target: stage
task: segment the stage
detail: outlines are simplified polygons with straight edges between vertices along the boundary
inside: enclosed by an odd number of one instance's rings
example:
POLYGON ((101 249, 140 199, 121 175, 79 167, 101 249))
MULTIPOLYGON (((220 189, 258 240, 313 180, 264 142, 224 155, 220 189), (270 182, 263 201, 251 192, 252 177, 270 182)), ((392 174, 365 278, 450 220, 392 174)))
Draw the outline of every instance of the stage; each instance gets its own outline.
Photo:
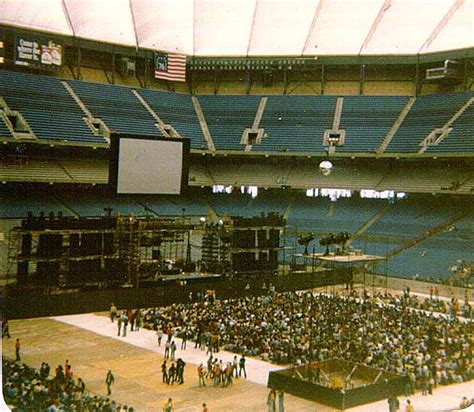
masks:
POLYGON ((336 255, 333 253, 328 254, 328 255, 321 253, 295 254, 294 256, 298 258, 304 258, 312 260, 317 260, 323 262, 328 262, 345 264, 348 263, 352 264, 357 263, 362 263, 360 264, 378 262, 382 261, 386 259, 384 256, 380 256, 364 254, 359 254, 356 252, 350 252, 349 254, 343 255, 336 255))

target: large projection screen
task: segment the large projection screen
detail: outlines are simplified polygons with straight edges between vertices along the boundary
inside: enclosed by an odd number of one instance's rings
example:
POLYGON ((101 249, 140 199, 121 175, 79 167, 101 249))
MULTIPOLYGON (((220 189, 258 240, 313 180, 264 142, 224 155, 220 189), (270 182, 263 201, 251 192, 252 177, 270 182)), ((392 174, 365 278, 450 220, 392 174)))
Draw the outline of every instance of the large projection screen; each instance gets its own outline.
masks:
POLYGON ((114 158, 111 165, 111 183, 115 186, 117 194, 181 194, 186 187, 188 176, 188 166, 187 162, 189 151, 189 139, 169 139, 116 135, 112 141, 113 148, 112 152, 114 158))

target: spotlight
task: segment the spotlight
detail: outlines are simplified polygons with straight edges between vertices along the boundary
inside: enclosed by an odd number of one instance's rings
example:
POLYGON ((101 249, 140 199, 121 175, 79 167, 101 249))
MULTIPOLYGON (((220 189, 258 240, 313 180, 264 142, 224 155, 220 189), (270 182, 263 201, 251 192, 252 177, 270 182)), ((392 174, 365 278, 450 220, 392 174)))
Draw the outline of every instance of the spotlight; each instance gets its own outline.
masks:
POLYGON ((330 161, 326 160, 324 161, 322 161, 319 165, 319 169, 322 174, 322 175, 327 176, 331 173, 333 166, 333 165, 330 161))
POLYGON ((199 220, 202 224, 206 222, 206 217, 202 216, 199 220))

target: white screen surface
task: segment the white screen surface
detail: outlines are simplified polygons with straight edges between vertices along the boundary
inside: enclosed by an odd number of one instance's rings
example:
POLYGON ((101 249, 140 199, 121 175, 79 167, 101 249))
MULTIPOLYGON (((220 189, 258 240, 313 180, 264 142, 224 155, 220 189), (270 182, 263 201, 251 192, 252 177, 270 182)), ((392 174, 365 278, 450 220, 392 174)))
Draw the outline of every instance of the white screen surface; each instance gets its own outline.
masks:
POLYGON ((183 169, 183 143, 178 141, 149 140, 126 138, 121 138, 119 145, 117 185, 117 193, 130 194, 180 194, 183 169))

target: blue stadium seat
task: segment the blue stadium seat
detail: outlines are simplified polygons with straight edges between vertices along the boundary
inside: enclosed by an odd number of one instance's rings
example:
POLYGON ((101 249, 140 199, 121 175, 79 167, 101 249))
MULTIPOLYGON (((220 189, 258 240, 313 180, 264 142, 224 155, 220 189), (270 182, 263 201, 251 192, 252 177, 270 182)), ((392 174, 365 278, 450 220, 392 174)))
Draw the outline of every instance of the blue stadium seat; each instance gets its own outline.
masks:
POLYGON ((404 96, 345 96, 344 98, 342 111, 339 128, 346 131, 344 146, 336 148, 338 152, 371 152, 375 151, 379 148, 387 134, 408 101, 408 97, 404 96))
POLYGON ((4 140, 2 139, 8 140, 13 138, 13 137, 10 130, 2 117, 0 115, 0 139, 4 140))
POLYGON ((142 89, 137 90, 154 111, 164 122, 173 126, 181 136, 191 140, 191 148, 196 149, 203 149, 207 150, 207 145, 190 95, 184 94, 165 92, 154 90, 142 89))
MULTIPOLYGON (((452 130, 438 145, 429 146, 426 152, 429 153, 474 153, 474 104, 471 104, 451 126, 452 130)), ((474 96, 474 94, 470 96, 474 96)))
POLYGON ((243 150, 246 146, 241 144, 241 139, 244 129, 252 127, 258 108, 261 97, 257 96, 234 96, 230 95, 224 96, 219 95, 217 96, 211 95, 209 96, 199 96, 199 100, 214 143, 217 150, 243 150))
POLYGON ((388 153, 398 153, 417 152, 421 149, 420 142, 432 131, 436 128, 442 127, 466 102, 473 94, 469 92, 462 92, 460 93, 449 93, 418 96, 414 104, 388 146, 385 151, 388 153))
POLYGON ((284 151, 301 152, 324 153, 323 138, 325 129, 332 129, 335 107, 337 98, 333 96, 269 96, 260 125, 268 135, 261 143, 252 147, 252 151, 284 151))
POLYGON ((132 92, 133 88, 96 83, 92 83, 81 81, 70 81, 68 82, 79 97, 94 116, 103 120, 111 131, 116 131, 121 133, 136 134, 140 134, 154 136, 162 136, 161 132, 155 124, 156 120, 151 115, 132 92))
POLYGON ((107 144, 102 136, 95 135, 84 121, 84 114, 80 108, 58 78, 12 72, 1 70, 0 75, 0 95, 4 98, 10 109, 21 112, 27 122, 39 139, 55 140, 72 143, 107 144))

